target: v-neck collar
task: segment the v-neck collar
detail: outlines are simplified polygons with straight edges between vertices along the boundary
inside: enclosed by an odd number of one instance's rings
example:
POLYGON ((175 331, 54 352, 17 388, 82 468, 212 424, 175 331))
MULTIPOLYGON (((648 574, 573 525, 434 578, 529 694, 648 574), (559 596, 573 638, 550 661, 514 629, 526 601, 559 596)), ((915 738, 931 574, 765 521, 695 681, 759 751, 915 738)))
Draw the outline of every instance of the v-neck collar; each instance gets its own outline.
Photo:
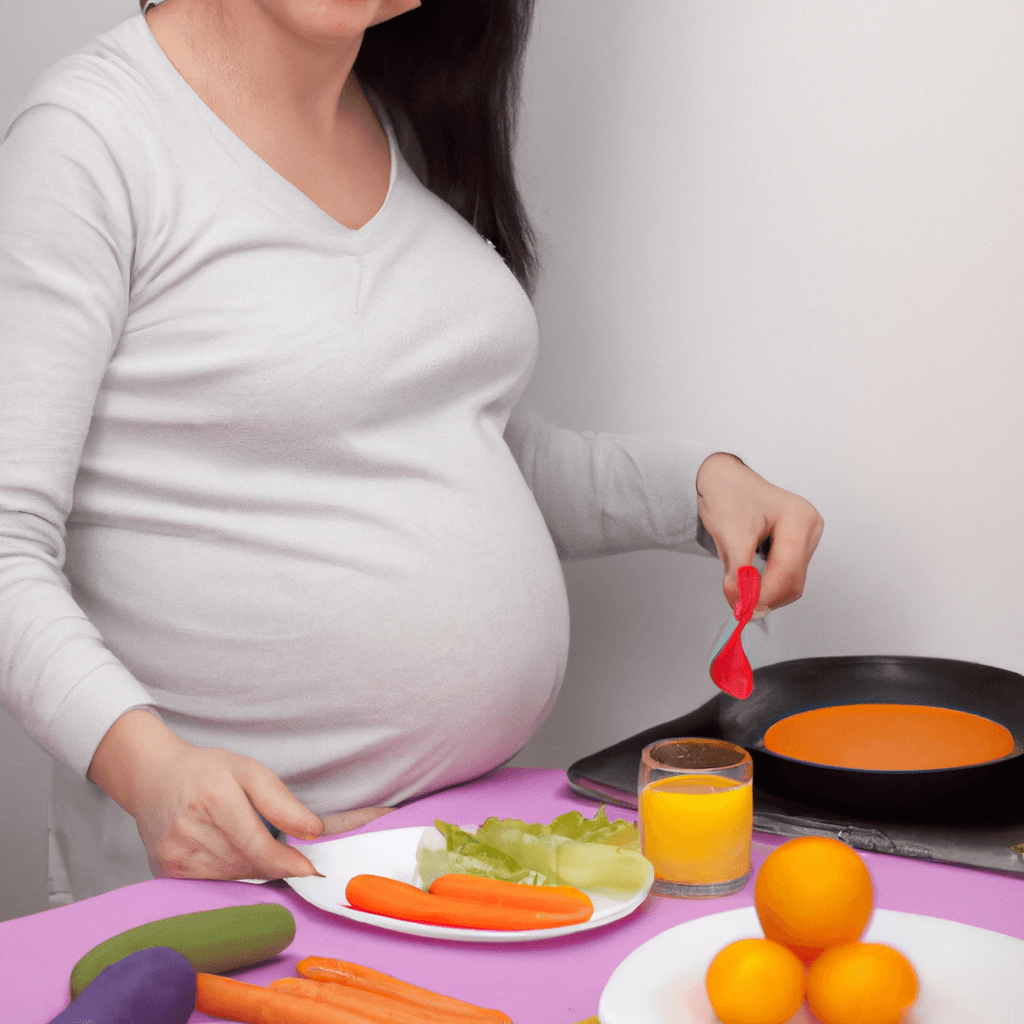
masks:
POLYGON ((153 69, 162 77, 164 84, 176 94, 199 115, 214 138, 246 176, 265 189, 310 227, 331 232, 350 243, 366 244, 378 232, 390 213, 402 158, 392 124, 379 100, 369 89, 366 95, 387 136, 390 160, 389 186, 383 203, 371 219, 359 228, 350 228, 335 219, 246 145, 209 107, 181 75, 155 39, 142 11, 128 22, 134 22, 143 44, 151 53, 153 69))

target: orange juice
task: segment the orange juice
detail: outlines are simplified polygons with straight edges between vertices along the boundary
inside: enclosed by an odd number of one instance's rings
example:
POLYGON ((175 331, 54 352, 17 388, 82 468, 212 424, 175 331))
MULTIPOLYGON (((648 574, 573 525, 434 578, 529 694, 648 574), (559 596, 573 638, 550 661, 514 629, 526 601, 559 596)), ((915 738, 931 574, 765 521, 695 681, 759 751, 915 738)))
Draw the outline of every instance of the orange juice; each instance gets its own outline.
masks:
POLYGON ((728 882, 750 872, 750 850, 752 826, 752 784, 712 774, 693 774, 668 777, 648 784, 640 794, 639 803, 643 853, 653 863, 657 879, 679 884, 700 885, 728 882))

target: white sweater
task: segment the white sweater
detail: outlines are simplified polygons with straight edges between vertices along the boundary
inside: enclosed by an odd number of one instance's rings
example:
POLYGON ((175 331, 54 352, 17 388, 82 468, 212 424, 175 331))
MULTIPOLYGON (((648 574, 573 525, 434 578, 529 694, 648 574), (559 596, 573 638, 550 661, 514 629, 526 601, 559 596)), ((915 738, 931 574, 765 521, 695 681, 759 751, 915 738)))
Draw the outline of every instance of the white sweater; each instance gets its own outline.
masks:
POLYGON ((151 705, 189 743, 243 752, 273 769, 315 813, 401 800, 482 774, 517 753, 550 709, 564 672, 568 640, 566 594, 558 560, 655 546, 699 552, 694 478, 709 448, 577 433, 511 414, 536 360, 537 328, 531 304, 500 258, 464 220, 422 186, 403 159, 390 128, 392 179, 383 209, 359 231, 342 227, 241 143, 184 83, 137 14, 51 70, 34 91, 0 149, 0 667, 3 698, 34 738, 60 761, 88 820, 123 813, 83 777, 103 733, 128 708, 151 705))

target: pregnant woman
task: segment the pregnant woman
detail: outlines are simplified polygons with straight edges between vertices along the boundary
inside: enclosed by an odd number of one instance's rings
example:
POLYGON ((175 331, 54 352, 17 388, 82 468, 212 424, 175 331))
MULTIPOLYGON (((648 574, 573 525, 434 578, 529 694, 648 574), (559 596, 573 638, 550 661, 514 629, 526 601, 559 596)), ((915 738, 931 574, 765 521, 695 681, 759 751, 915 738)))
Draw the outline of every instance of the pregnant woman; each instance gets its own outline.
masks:
POLYGON ((280 877, 313 873, 303 854, 276 842, 263 823, 302 838, 354 827, 399 801, 479 776, 515 755, 550 710, 563 675, 569 636, 560 559, 647 548, 719 552, 727 597, 735 598, 735 571, 770 536, 762 609, 796 600, 823 524, 809 503, 768 483, 732 456, 667 442, 577 434, 514 411, 537 359, 537 325, 529 297, 536 265, 510 162, 519 73, 532 4, 518 0, 164 0, 118 26, 51 70, 36 87, 0 149, 0 667, 5 703, 57 761, 50 807, 50 895, 55 905, 150 877, 280 877))

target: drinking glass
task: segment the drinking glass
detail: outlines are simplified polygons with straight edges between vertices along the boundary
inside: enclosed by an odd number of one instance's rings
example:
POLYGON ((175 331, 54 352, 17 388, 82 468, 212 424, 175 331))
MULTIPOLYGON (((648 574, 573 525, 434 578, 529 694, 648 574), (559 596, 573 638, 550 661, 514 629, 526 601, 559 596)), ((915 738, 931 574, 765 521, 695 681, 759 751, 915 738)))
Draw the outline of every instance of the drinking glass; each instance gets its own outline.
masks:
POLYGON ((744 886, 751 870, 752 794, 753 769, 750 755, 741 747, 722 740, 696 737, 660 740, 647 746, 642 754, 638 786, 638 801, 643 854, 655 865, 654 893, 678 897, 707 898, 732 894, 744 886))

